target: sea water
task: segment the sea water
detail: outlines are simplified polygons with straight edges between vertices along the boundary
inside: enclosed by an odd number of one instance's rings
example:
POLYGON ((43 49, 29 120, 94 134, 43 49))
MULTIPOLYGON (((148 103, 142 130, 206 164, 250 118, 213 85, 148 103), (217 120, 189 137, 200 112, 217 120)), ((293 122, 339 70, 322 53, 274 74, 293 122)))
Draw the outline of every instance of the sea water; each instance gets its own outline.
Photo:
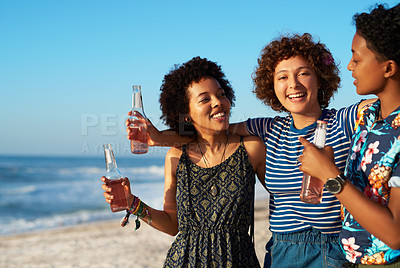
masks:
MULTIPOLYGON (((112 213, 109 204, 105 202, 103 194, 101 176, 105 175, 105 165, 103 156, 93 157, 66 157, 0 156, 0 236, 16 234, 24 232, 73 225, 88 222, 112 219, 118 220, 124 216, 124 212, 112 213)), ((156 209, 162 209, 162 205, 164 185, 164 156, 136 156, 117 157, 118 166, 123 175, 130 178, 134 194, 140 197, 145 202, 156 209)))
MULTIPOLYGON (((7 156, 2 155, 0 159, 0 236, 4 236, 45 229, 49 229, 89 222, 108 220, 118 221, 126 215, 124 211, 113 213, 103 195, 101 176, 105 175, 105 163, 104 156, 90 157, 61 157, 7 156)), ((147 204, 157 209, 162 209, 163 203, 164 181, 164 155, 144 154, 144 155, 116 156, 118 167, 122 174, 130 179, 133 193, 142 199, 147 204)), ((258 181, 256 187, 256 199, 265 199, 269 196, 258 181)), ((269 206, 266 202, 265 209, 269 206)))

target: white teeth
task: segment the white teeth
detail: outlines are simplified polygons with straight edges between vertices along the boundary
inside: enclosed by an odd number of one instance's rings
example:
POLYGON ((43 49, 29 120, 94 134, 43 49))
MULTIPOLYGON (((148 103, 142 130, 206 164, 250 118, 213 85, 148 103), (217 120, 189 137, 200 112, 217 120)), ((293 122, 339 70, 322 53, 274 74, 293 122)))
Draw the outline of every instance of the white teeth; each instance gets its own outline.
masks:
POLYGON ((219 113, 218 113, 212 116, 212 118, 219 119, 217 118, 221 118, 225 116, 225 112, 221 112, 219 113))
POLYGON ((303 93, 299 93, 295 94, 292 94, 288 96, 288 97, 292 99, 292 98, 296 98, 305 96, 307 94, 303 93))

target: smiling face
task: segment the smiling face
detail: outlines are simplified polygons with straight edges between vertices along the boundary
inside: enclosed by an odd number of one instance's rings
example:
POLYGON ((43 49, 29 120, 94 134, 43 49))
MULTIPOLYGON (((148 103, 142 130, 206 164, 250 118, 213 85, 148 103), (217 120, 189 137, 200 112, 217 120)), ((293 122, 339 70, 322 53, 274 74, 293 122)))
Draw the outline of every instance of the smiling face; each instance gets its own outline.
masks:
POLYGON ((205 133, 202 131, 214 131, 219 132, 225 130, 229 127, 230 103, 229 99, 226 97, 225 92, 215 78, 204 78, 197 83, 193 83, 188 87, 187 91, 189 98, 189 114, 191 118, 191 121, 199 133, 205 133))
POLYGON ((310 65, 308 61, 302 57, 296 56, 282 61, 276 66, 274 76, 274 87, 275 93, 281 104, 291 113, 294 118, 297 116, 316 117, 316 119, 321 115, 321 109, 318 100, 318 79, 315 70, 310 65))
POLYGON ((354 36, 352 44, 352 57, 347 67, 352 73, 352 77, 355 78, 353 83, 356 87, 357 94, 363 95, 374 94, 378 96, 382 92, 385 85, 386 80, 384 75, 386 70, 386 66, 385 62, 379 62, 374 52, 367 47, 366 40, 360 35, 357 32, 354 36))

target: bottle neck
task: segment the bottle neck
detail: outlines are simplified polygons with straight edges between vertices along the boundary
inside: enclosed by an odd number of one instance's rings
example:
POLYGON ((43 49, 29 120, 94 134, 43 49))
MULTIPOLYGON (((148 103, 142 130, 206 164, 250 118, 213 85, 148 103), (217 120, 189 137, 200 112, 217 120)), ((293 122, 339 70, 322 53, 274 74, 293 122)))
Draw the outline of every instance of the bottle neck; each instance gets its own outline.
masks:
POLYGON ((105 161, 107 170, 108 170, 113 167, 117 167, 115 159, 113 152, 111 148, 105 148, 104 152, 105 154, 105 161))
POLYGON ((113 152, 112 148, 109 146, 105 146, 104 150, 105 156, 105 160, 107 176, 106 177, 110 179, 117 179, 122 178, 122 175, 118 169, 115 158, 113 152))
POLYGON ((141 90, 140 86, 135 86, 133 87, 132 100, 132 112, 137 111, 135 112, 140 112, 143 116, 144 114, 144 112, 142 98, 141 90))

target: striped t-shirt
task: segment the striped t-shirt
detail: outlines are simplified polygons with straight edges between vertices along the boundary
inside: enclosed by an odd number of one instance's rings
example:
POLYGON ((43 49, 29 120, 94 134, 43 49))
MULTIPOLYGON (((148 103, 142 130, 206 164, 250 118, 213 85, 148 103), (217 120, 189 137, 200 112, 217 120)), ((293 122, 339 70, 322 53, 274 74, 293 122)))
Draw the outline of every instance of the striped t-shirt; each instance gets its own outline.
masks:
MULTIPOLYGON (((303 129, 296 129, 293 124, 292 115, 285 117, 247 119, 247 129, 250 134, 258 136, 263 140, 266 146, 266 167, 265 182, 270 194, 270 228, 272 232, 293 232, 312 227, 316 228, 325 234, 339 233, 341 228, 340 210, 341 204, 335 197, 324 189, 322 201, 319 205, 308 204, 300 201, 300 194, 303 174, 299 169, 300 163, 298 159, 304 148, 298 140, 299 135, 305 137, 308 141, 312 142, 314 138, 314 132, 316 128, 316 122, 303 129)), ((344 170, 357 115, 358 103, 351 106, 337 110, 333 109, 325 109, 319 119, 328 122, 327 128, 326 145, 333 146, 336 164, 340 170, 344 170)))

